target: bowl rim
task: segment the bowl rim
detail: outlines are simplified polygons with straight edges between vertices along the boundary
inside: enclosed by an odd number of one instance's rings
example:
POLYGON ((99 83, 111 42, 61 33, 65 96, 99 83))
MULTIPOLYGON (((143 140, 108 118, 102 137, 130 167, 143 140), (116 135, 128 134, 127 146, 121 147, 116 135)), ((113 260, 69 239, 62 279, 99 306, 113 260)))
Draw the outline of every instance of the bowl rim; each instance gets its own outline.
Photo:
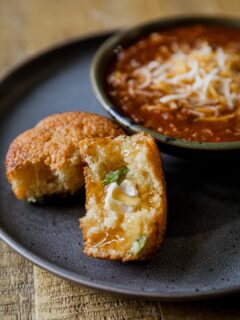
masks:
POLYGON ((176 15, 178 16, 161 18, 153 20, 133 26, 121 29, 119 32, 115 33, 106 40, 103 43, 96 52, 93 58, 90 69, 90 79, 94 94, 100 104, 110 115, 116 122, 133 132, 136 133, 144 131, 150 134, 160 143, 177 147, 183 149, 188 149, 214 151, 236 150, 240 148, 240 141, 218 142, 208 142, 192 141, 171 137, 157 132, 135 123, 131 118, 125 116, 119 111, 115 107, 107 95, 100 80, 99 76, 100 68, 105 60, 106 53, 113 51, 119 46, 130 38, 134 41, 139 37, 149 32, 153 32, 154 28, 159 29, 164 29, 172 26, 198 23, 207 25, 208 24, 237 28, 240 30, 240 19, 227 16, 196 15, 176 15))

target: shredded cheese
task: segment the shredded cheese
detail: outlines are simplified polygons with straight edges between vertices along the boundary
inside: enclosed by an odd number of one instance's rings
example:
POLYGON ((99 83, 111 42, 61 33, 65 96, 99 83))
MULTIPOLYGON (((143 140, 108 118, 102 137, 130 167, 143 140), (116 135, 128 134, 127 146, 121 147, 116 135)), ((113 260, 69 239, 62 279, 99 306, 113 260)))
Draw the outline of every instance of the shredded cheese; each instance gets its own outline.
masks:
POLYGON ((165 96, 161 98, 160 99, 159 101, 163 103, 167 103, 174 100, 175 102, 175 100, 179 100, 184 99, 188 97, 190 93, 181 93, 179 94, 173 94, 165 96))
MULTIPOLYGON (((150 96, 152 92, 159 92, 158 105, 156 109, 161 105, 165 105, 170 110, 174 110, 180 107, 187 108, 187 111, 198 119, 211 121, 217 118, 221 121, 231 118, 235 108, 239 101, 239 92, 236 92, 236 88, 240 88, 240 74, 233 68, 236 64, 240 65, 240 55, 233 49, 227 51, 221 47, 213 48, 206 42, 202 42, 197 48, 188 48, 186 52, 175 44, 174 52, 166 59, 159 57, 143 66, 137 66, 133 72, 133 76, 128 82, 128 91, 132 96, 137 95, 150 96)), ((149 110, 153 109, 153 106, 149 106, 149 110)))

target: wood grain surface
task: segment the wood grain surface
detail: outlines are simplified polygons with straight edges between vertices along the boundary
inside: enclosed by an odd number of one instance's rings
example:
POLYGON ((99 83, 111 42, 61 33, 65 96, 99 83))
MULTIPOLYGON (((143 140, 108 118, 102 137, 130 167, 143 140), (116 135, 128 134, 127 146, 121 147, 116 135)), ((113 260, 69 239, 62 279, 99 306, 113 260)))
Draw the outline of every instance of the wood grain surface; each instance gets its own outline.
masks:
MULTIPOLYGON (((34 266, 22 258, 3 243, 0 243, 0 319, 14 320, 19 319, 23 320, 32 319, 40 320, 57 319, 107 319, 111 320, 132 319, 184 319, 188 320, 193 319, 240 319, 240 297, 236 296, 206 302, 162 303, 119 297, 78 286, 58 278, 34 266)), ((24 60, 35 53, 59 42, 84 34, 133 24, 155 18, 179 14, 211 14, 218 15, 222 14, 240 17, 240 0, 123 0, 0 0, 0 74, 4 73, 19 62, 24 60)))

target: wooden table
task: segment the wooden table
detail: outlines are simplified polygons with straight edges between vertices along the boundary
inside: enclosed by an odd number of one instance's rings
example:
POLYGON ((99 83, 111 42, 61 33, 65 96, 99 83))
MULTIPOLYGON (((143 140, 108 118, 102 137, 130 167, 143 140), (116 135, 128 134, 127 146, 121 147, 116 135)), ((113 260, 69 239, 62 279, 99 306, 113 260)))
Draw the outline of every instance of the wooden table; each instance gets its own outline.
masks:
MULTIPOLYGON (((169 303, 150 302, 128 298, 121 298, 81 287, 55 277, 26 261, 0 241, 0 319, 8 320, 17 319, 111 319, 209 319, 240 319, 240 296, 231 297, 207 302, 169 303)), ((0 0, 0 68, 1 74, 17 63, 55 43, 87 33, 114 28, 136 23, 154 18, 176 14, 198 13, 223 14, 240 17, 240 0, 234 0, 178 0, 93 0, 0 0)))

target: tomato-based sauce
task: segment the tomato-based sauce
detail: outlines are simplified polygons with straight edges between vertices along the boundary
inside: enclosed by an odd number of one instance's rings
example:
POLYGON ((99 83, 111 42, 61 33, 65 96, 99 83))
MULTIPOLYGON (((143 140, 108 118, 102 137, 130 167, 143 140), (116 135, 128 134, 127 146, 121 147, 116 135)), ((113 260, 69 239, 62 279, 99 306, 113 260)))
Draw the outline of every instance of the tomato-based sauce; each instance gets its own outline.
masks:
POLYGON ((164 31, 152 33, 134 43, 130 46, 119 51, 116 59, 108 72, 106 81, 107 91, 112 102, 127 116, 131 118, 137 123, 155 131, 171 137, 195 141, 219 142, 228 141, 240 141, 240 31, 232 28, 213 26, 193 25, 168 29, 164 31))

